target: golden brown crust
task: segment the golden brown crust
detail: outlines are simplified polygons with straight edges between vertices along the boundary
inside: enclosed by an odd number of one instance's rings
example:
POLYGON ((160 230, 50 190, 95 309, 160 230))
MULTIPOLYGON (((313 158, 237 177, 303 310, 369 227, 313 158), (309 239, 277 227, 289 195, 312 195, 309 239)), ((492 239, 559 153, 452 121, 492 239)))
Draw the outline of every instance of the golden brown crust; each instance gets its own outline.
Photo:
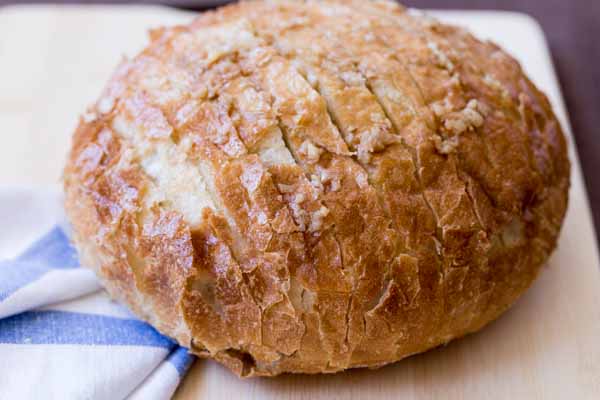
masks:
POLYGON ((202 357, 212 357, 242 376, 273 375, 285 372, 333 372, 354 367, 376 367, 428 349, 478 329, 500 315, 530 285, 555 245, 567 204, 569 169, 564 136, 546 98, 525 76, 517 62, 492 43, 482 43, 463 30, 413 15, 392 2, 351 0, 295 1, 249 1, 200 15, 191 25, 152 31, 149 48, 119 67, 104 93, 74 134, 72 150, 65 171, 66 207, 83 264, 93 267, 111 294, 162 331, 202 357))

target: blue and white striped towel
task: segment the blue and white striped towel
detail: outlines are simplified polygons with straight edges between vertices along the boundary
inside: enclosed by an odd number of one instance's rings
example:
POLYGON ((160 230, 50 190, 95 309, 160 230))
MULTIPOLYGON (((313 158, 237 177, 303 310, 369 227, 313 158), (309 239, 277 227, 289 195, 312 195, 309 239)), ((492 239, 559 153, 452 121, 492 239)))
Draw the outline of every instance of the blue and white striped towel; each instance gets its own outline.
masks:
POLYGON ((50 189, 34 190, 23 188, 1 188, 0 193, 0 221, 4 222, 0 232, 0 271, 0 399, 169 399, 193 360, 186 350, 135 317, 123 307, 111 301, 99 285, 92 272, 79 267, 76 252, 71 246, 63 228, 59 191, 50 189), (37 235, 41 237, 22 250, 24 242, 37 235))

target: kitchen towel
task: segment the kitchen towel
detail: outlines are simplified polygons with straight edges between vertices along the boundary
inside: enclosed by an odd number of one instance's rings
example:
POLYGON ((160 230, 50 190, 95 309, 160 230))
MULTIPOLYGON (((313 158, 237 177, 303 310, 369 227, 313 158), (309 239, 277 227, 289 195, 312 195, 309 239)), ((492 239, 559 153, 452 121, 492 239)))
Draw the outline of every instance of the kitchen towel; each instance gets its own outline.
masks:
POLYGON ((0 235, 0 332, 0 399, 169 399, 194 359, 186 350, 131 314, 128 310, 112 301, 101 288, 92 271, 80 267, 75 249, 70 245, 61 206, 60 191, 56 188, 0 187, 0 219, 3 223, 0 235))

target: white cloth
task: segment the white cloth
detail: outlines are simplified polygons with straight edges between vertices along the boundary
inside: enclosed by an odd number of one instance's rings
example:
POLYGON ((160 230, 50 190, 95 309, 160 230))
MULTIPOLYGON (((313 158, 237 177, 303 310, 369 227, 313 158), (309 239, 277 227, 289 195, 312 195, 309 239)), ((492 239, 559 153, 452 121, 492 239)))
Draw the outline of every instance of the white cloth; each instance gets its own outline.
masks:
POLYGON ((0 329, 0 399, 169 399, 194 359, 186 350, 135 317, 123 307, 111 301, 101 288, 92 272, 79 266, 76 254, 65 233, 59 191, 52 188, 40 189, 5 187, 0 189, 0 220, 4 225, 0 232, 0 329))

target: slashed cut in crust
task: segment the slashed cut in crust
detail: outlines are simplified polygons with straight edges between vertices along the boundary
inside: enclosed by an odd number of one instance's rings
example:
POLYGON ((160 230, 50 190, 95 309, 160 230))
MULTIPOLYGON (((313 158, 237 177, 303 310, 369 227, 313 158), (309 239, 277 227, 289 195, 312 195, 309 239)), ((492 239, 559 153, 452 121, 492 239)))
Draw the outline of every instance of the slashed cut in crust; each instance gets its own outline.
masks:
POLYGON ((82 264, 94 269, 111 295, 198 356, 214 358, 241 376, 333 372, 355 367, 377 367, 426 350, 481 328, 508 308, 528 288, 555 246, 567 204, 569 167, 563 134, 545 96, 524 75, 518 63, 494 44, 481 42, 460 28, 448 26, 385 1, 308 1, 248 1, 200 15, 191 25, 152 30, 150 44, 139 56, 121 63, 99 100, 77 127, 64 176, 67 209, 82 264))

